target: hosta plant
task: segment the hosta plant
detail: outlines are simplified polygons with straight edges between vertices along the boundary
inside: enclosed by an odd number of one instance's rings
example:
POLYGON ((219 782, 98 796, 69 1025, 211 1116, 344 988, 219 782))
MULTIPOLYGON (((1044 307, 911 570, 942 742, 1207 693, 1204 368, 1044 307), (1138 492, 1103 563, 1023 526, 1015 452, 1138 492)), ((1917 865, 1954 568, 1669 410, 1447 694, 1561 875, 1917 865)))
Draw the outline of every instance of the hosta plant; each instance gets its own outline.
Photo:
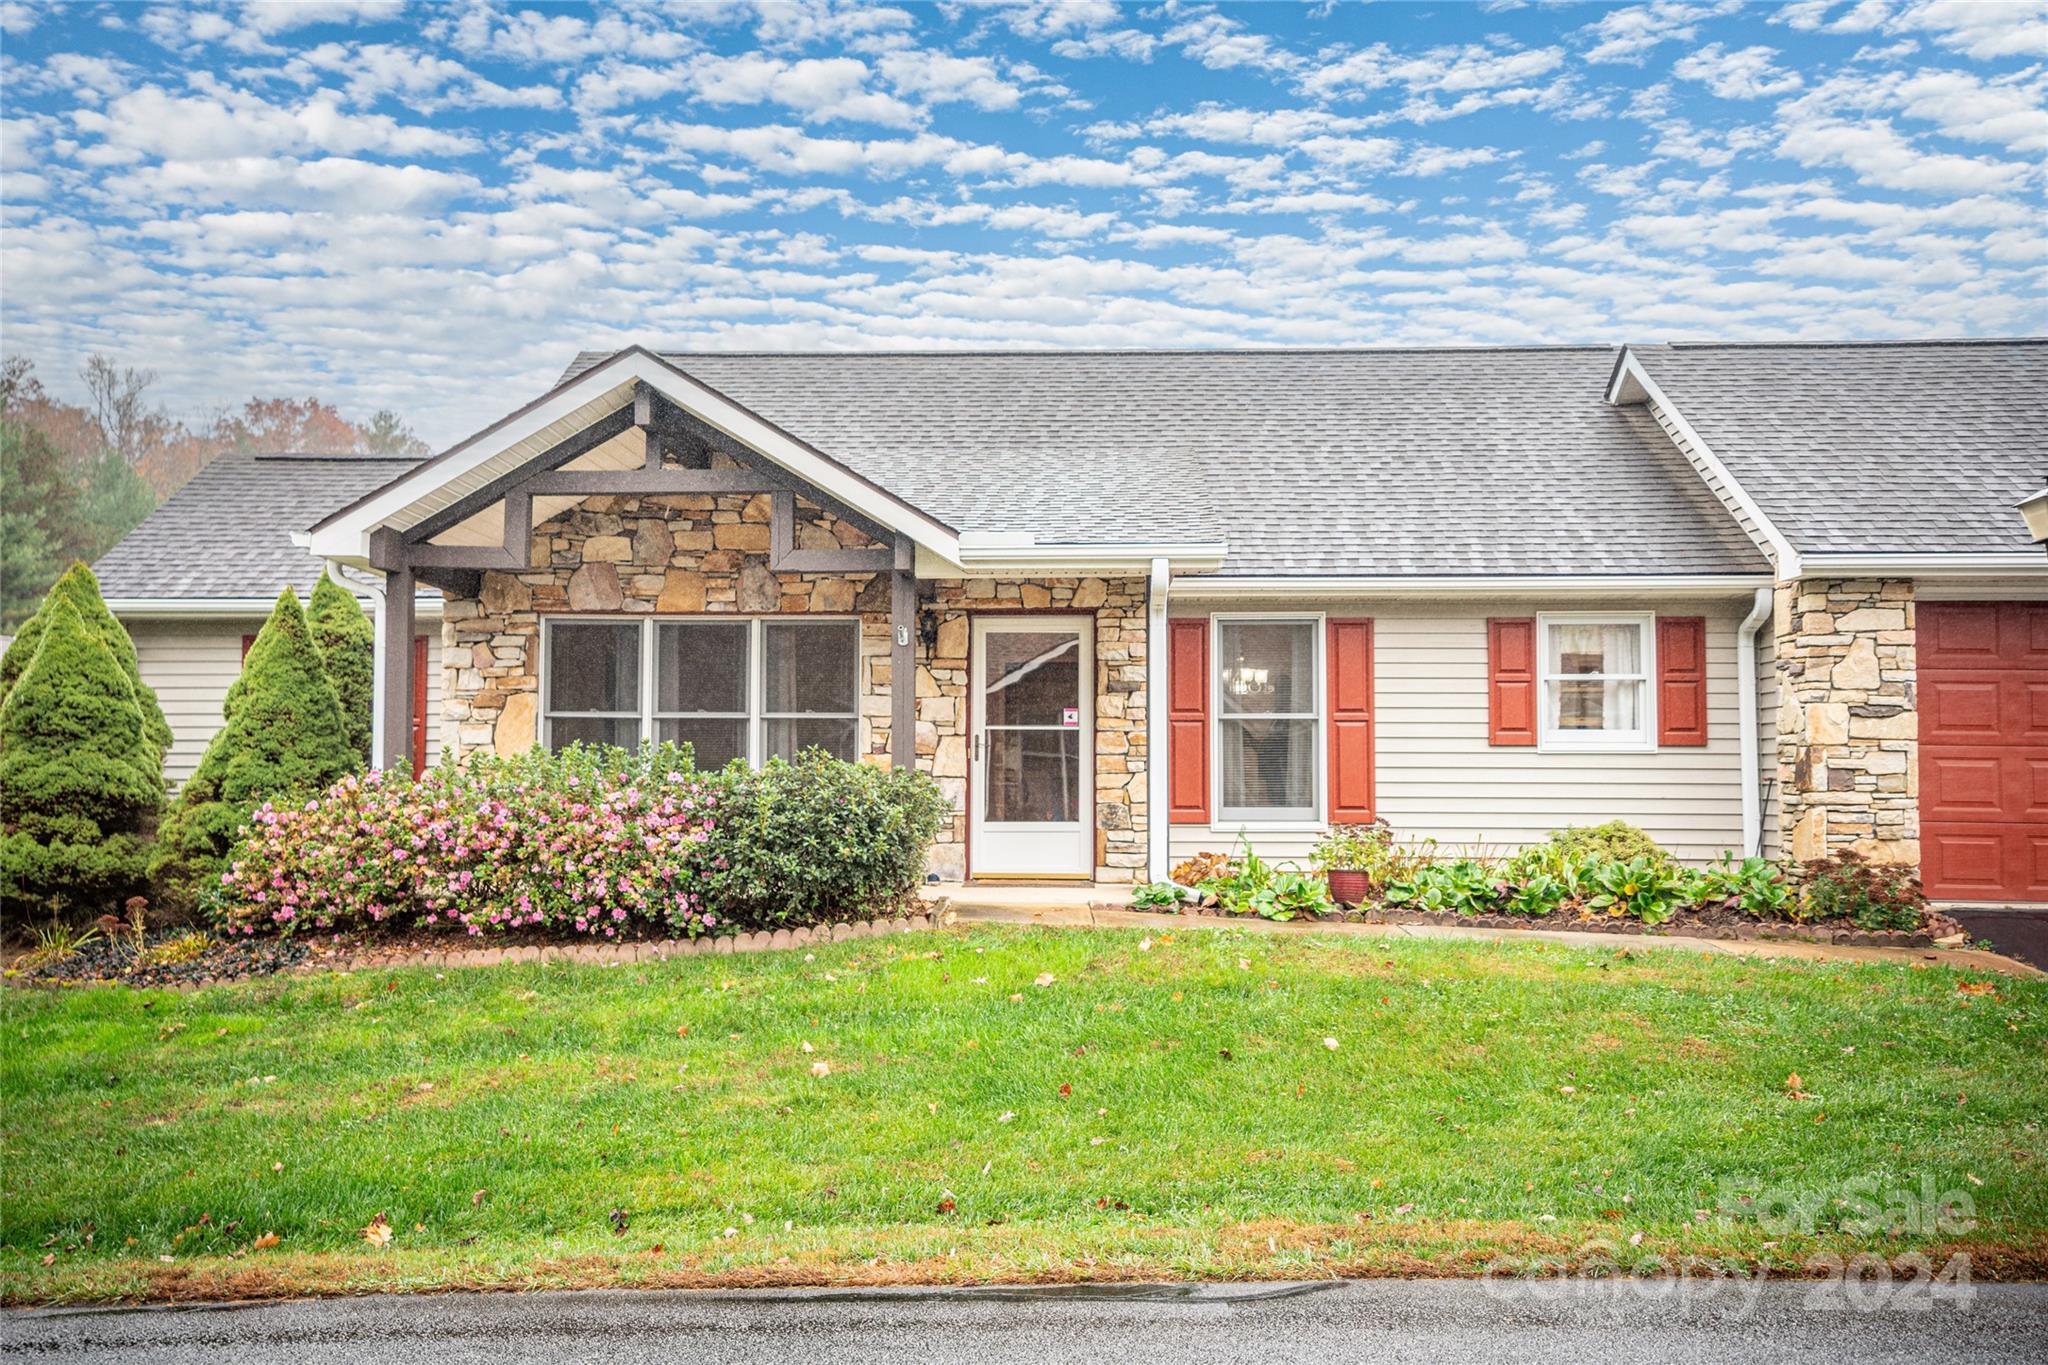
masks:
POLYGON ((1592 873, 1593 890, 1587 901, 1589 907, 1612 915, 1636 918, 1648 925, 1663 924, 1687 900, 1687 878, 1683 871, 1672 864, 1643 856, 1627 860, 1600 864, 1592 873))

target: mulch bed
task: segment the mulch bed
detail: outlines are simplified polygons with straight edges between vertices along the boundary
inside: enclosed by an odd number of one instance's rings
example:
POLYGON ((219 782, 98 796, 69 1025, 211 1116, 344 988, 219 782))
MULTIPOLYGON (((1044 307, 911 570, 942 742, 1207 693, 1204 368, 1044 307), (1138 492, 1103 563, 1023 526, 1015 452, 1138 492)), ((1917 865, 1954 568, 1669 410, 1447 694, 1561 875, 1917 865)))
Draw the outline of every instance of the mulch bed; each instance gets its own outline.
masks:
MULTIPOLYGON (((1332 922, 1455 926, 1510 930, 1565 930, 1623 935, 1671 936, 1731 940, 1775 940, 1878 947, 1928 947, 1941 938, 1964 932, 1962 926, 1942 914, 1931 915, 1921 929, 1910 931, 1867 931, 1843 924, 1758 921, 1737 909, 1718 907, 1680 910, 1662 924, 1650 927, 1635 919, 1594 914, 1561 913, 1542 917, 1482 915, 1404 910, 1382 905, 1367 905, 1287 922, 1307 927, 1332 922)), ((1179 914, 1231 918, 1222 908, 1212 906, 1182 907, 1179 914)))
MULTIPOLYGON (((196 983, 267 975, 298 968, 312 955, 309 945, 297 939, 259 938, 217 940, 203 954, 188 961, 137 966, 137 953, 129 942, 101 936, 61 960, 18 969, 8 978, 15 984, 58 986, 111 982, 150 987, 177 987, 196 983)), ((173 930, 149 934, 147 942, 152 948, 189 931, 173 930)))

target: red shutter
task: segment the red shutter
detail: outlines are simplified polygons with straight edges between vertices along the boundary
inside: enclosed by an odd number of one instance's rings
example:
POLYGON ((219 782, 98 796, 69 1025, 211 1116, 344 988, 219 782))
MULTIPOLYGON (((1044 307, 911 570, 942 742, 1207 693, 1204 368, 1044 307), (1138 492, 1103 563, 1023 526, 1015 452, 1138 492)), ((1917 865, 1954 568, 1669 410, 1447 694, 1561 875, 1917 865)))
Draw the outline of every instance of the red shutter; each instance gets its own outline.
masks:
POLYGON ((421 775, 426 767, 427 704, 427 663, 428 657, 427 636, 415 636, 412 671, 411 755, 415 777, 421 775))
POLYGON ((1656 623, 1657 678, 1660 746, 1703 746, 1708 742, 1705 622, 1701 617, 1658 617, 1656 623))
POLYGON ((1372 623, 1370 619, 1330 619, 1326 621, 1329 723, 1329 818, 1332 823, 1367 823, 1374 818, 1373 670, 1372 623))
POLYGON ((241 660, 246 664, 247 657, 257 637, 253 634, 243 634, 241 638, 241 660))
POLYGON ((1207 823, 1209 819, 1209 621, 1205 618, 1171 619, 1168 624, 1169 659, 1168 696, 1169 823, 1207 823))
POLYGON ((1488 621, 1490 744, 1498 746, 1534 746, 1537 742, 1536 621, 1532 618, 1495 618, 1488 621))

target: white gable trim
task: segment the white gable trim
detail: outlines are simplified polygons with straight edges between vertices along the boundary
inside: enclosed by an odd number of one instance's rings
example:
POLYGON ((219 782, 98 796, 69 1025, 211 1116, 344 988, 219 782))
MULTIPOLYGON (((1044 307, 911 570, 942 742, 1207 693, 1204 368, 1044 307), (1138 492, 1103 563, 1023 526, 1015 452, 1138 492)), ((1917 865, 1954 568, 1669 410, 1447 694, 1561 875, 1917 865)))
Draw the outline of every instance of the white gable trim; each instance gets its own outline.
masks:
POLYGON ((638 347, 622 352, 460 444, 316 527, 307 537, 307 547, 313 555, 366 564, 371 532, 388 524, 407 528, 436 509, 417 507, 432 492, 476 472, 520 442, 532 438, 626 385, 641 381, 710 426, 879 523, 956 562, 960 557, 959 537, 953 529, 879 488, 737 403, 638 347))
POLYGON ((1747 519, 1762 542, 1760 546, 1770 558, 1781 581, 1793 581, 1802 576, 1801 555, 1739 482, 1651 377, 1631 349, 1623 346, 1605 400, 1616 407, 1646 402, 1676 434, 1675 445, 1729 509, 1747 519))

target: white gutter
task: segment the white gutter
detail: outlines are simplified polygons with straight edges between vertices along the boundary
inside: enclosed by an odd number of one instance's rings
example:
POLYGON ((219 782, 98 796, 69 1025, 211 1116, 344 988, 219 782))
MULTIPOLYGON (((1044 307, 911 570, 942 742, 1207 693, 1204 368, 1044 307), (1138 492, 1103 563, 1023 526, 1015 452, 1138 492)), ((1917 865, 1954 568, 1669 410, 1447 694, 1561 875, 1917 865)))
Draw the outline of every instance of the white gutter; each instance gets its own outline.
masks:
POLYGON ((2016 552, 1893 553, 1889 552, 1811 553, 1802 557, 1805 577, 1848 577, 1871 576, 1924 577, 1993 575, 2013 575, 2025 578, 2048 577, 2048 556, 2037 552, 2016 552))
POLYGON ((1168 594, 1171 577, 1169 561, 1164 557, 1152 560, 1147 603, 1147 629, 1146 646, 1147 860, 1150 881, 1166 881, 1169 872, 1168 781, 1168 594))
POLYGON ((1178 581, 1179 594, 1186 599, 1248 598, 1412 596, 1485 596, 1515 593, 1535 595, 1608 593, 1612 594, 1676 596, 1745 593, 1769 586, 1774 580, 1767 574, 1737 575, 1486 576, 1220 577, 1181 576, 1178 581))
POLYGON ((1762 835, 1762 768, 1760 746, 1760 721, 1757 709, 1757 630, 1773 615, 1773 589, 1759 586, 1755 592, 1753 608, 1737 629, 1738 669, 1739 746, 1742 775, 1741 788, 1742 856, 1759 854, 1762 835))
MULTIPOLYGON (((162 619, 210 619, 244 617, 267 617, 276 605, 275 597, 219 598, 162 598, 116 597, 105 599, 108 608, 116 617, 162 619)), ((437 592, 429 596, 423 593, 416 598, 416 615, 436 617, 441 616, 444 598, 437 592)), ((351 579, 352 586, 363 586, 351 579)))

